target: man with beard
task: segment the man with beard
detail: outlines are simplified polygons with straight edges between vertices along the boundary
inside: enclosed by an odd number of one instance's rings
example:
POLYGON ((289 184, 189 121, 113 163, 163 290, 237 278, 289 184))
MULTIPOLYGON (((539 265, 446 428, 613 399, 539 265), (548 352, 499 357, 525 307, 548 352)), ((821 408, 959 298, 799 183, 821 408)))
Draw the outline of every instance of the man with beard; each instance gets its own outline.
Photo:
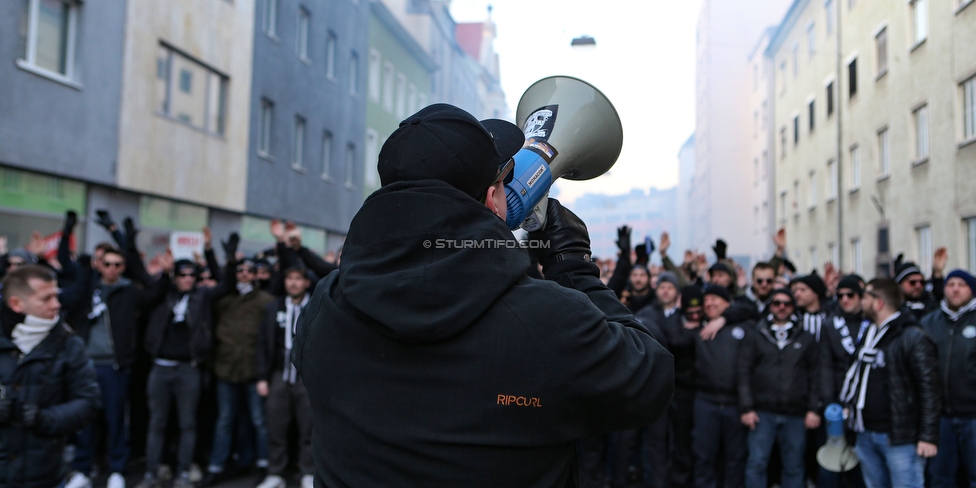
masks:
POLYGON ((735 298, 734 303, 753 313, 750 318, 757 320, 763 316, 767 311, 767 307, 771 299, 773 290, 775 286, 776 271, 773 266, 765 262, 760 262, 753 267, 752 274, 752 285, 746 289, 743 294, 735 298))
POLYGON ((709 284, 722 287, 729 291, 730 296, 734 297, 737 296, 736 274, 726 263, 720 261, 712 265, 708 270, 709 284))
POLYGON ((944 404, 939 441, 938 455, 929 463, 929 472, 932 488, 948 488, 956 486, 956 478, 961 463, 970 487, 976 487, 976 300, 974 294, 976 279, 969 273, 958 269, 948 274, 944 288, 944 297, 938 310, 931 313, 922 319, 922 326, 934 340, 938 349, 939 367, 944 386, 943 398, 944 404))
MULTIPOLYGON (((755 323, 750 321, 729 324, 718 331, 714 338, 706 341, 697 335, 695 341, 695 372, 696 394, 694 402, 694 421, 693 442, 695 487, 700 488, 743 488, 745 481, 745 465, 747 454, 747 430, 740 420, 736 374, 738 355, 745 338, 755 330, 755 323), (724 484, 717 479, 720 472, 724 472, 724 484), (720 468, 717 461, 724 456, 724 466, 720 468)), ((704 312, 707 320, 718 319, 730 306, 731 298, 726 288, 713 284, 707 286, 704 292, 704 312)))
POLYGON ((939 309, 939 305, 943 288, 942 274, 947 258, 946 248, 940 248, 936 253, 933 260, 933 273, 931 283, 927 284, 921 269, 913 262, 907 262, 897 265, 895 272, 895 279, 905 298, 905 306, 915 317, 919 321, 928 314, 939 309))
POLYGON ((863 313, 870 324, 855 354, 855 360, 847 374, 841 396, 849 411, 848 419, 851 427, 857 434, 855 451, 859 459, 865 482, 869 488, 890 486, 916 488, 923 488, 925 460, 936 455, 938 450, 940 412, 942 405, 942 389, 937 369, 938 361, 935 343, 918 325, 911 313, 902 312, 904 298, 896 282, 890 279, 873 279, 867 286, 861 302, 863 313))
POLYGON ((642 265, 634 265, 630 272, 628 285, 621 296, 621 300, 631 312, 635 314, 653 302, 655 295, 651 286, 651 277, 647 268, 642 265))
POLYGON ((765 488, 767 484, 767 468, 774 444, 778 441, 782 462, 782 488, 802 488, 804 484, 804 449, 806 442, 805 429, 816 429, 820 424, 820 404, 818 346, 813 336, 800 328, 795 312, 793 295, 786 289, 778 289, 773 292, 769 315, 760 322, 757 334, 752 334, 741 347, 737 363, 739 403, 742 424, 749 428, 749 453, 746 471, 746 488, 765 488))
POLYGON ((826 316, 826 296, 827 288, 822 278, 815 272, 808 275, 796 277, 790 282, 790 288, 795 300, 798 316, 803 329, 815 337, 816 341, 820 342, 822 325, 826 316))

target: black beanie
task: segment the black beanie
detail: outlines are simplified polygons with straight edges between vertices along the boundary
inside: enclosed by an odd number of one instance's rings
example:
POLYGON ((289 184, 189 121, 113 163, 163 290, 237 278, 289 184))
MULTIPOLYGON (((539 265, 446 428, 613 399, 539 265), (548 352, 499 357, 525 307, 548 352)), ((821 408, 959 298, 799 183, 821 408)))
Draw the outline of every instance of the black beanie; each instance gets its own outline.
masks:
POLYGON ((777 295, 785 295, 795 307, 795 298, 790 290, 786 288, 777 288, 772 291, 770 295, 770 300, 777 295))
POLYGON ((913 262, 906 262, 901 264, 896 267, 896 276, 895 281, 900 284, 904 280, 909 276, 915 274, 922 275, 921 269, 913 262))
POLYGON ((807 286, 821 299, 825 298, 827 290, 826 285, 821 277, 815 272, 808 275, 800 276, 795 278, 791 281, 791 285, 794 283, 801 283, 807 286))
POLYGON ((849 275, 842 278, 839 282, 837 289, 839 292, 842 289, 848 289, 852 291, 858 295, 863 296, 863 290, 860 279, 855 275, 849 275))
POLYGON ((690 308, 703 306, 703 296, 702 291, 699 287, 691 285, 681 287, 681 306, 682 310, 686 310, 690 308))
POLYGON ((731 297, 727 288, 716 285, 708 285, 705 289, 703 295, 705 296, 710 295, 714 295, 719 297, 726 301, 726 302, 731 303, 731 297))

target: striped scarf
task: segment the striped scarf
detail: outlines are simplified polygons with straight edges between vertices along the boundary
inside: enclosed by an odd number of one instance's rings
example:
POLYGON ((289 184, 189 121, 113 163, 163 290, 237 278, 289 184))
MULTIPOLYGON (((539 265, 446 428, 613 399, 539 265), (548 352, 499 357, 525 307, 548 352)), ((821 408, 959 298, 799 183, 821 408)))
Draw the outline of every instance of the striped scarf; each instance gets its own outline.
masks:
POLYGON ((863 411, 867 395, 868 382, 870 377, 871 367, 877 359, 879 351, 877 347, 881 340, 889 330, 889 324, 900 316, 900 312, 896 312, 880 325, 872 323, 868 328, 863 345, 858 353, 855 361, 847 372, 841 393, 840 398, 845 405, 852 405, 854 409, 850 420, 852 429, 856 432, 864 432, 863 411))
POLYGON ((813 313, 808 313, 804 312, 802 315, 802 325, 804 330, 813 335, 818 343, 820 342, 821 333, 821 329, 826 316, 825 311, 820 311, 813 313))

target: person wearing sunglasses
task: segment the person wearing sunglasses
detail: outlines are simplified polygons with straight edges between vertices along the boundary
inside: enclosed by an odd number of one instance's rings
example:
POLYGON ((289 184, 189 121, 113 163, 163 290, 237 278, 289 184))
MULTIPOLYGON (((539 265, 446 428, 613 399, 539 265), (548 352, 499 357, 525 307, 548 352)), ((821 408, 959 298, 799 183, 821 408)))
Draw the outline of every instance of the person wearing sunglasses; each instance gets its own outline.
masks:
POLYGON ((776 284, 776 269, 770 264, 766 262, 759 262, 753 267, 751 285, 745 289, 743 294, 735 297, 734 304, 738 305, 751 312, 750 319, 759 320, 767 311, 767 306, 771 298, 771 294, 776 284))
POLYGON ((838 402, 843 381, 858 343, 866 329, 863 324, 864 318, 860 304, 864 293, 860 276, 848 275, 839 280, 836 293, 837 307, 828 312, 821 330, 821 364, 823 365, 821 377, 822 404, 827 405, 838 402))
POLYGON ((916 320, 920 320, 929 313, 939 309, 939 300, 941 300, 942 282, 941 278, 934 278, 930 288, 919 266, 912 262, 903 262, 895 268, 895 280, 904 296, 906 309, 914 315, 916 320))
POLYGON ((312 439, 316 486, 570 486, 581 477, 576 442, 654 423, 668 406, 674 389, 673 358, 600 280, 584 222, 554 199, 549 199, 544 226, 521 245, 507 225, 506 181, 510 181, 514 157, 526 140, 519 127, 501 120, 480 121, 458 107, 433 103, 401 122, 380 150, 377 165, 382 187, 368 197, 349 227, 339 269, 318 283, 300 320, 292 359, 308 391, 314 428, 312 439), (542 265, 545 280, 528 277, 531 251, 542 265))
POLYGON ((212 318, 212 303, 230 292, 228 284, 234 282, 232 275, 225 277, 217 287, 198 286, 200 269, 192 260, 182 259, 173 264, 172 285, 160 301, 149 310, 143 345, 153 362, 147 381, 147 399, 150 417, 146 446, 145 474, 137 488, 155 488, 160 484, 156 477, 162 459, 171 406, 175 404, 180 434, 178 439, 176 476, 173 482, 174 488, 192 488, 189 476, 197 435, 197 412, 201 390, 201 367, 210 357, 213 345, 212 318))
POLYGON ((749 428, 746 476, 745 488, 764 488, 768 486, 767 469, 774 445, 778 441, 782 463, 782 488, 804 488, 804 456, 807 439, 806 430, 819 428, 820 422, 820 368, 817 343, 814 336, 803 329, 795 313, 795 301, 791 291, 782 288, 773 291, 767 316, 760 321, 757 334, 751 335, 741 347, 737 361, 738 399, 742 424, 749 428))

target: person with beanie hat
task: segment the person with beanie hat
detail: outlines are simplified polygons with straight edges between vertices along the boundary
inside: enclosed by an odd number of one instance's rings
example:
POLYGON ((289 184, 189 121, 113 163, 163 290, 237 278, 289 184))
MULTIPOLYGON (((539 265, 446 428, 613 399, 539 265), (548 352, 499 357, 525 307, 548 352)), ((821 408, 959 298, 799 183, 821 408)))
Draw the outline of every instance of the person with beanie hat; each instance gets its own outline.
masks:
MULTIPOLYGON (((736 368, 738 355, 744 340, 755 330, 755 322, 746 320, 741 322, 730 323, 718 330, 713 339, 706 340, 697 334, 695 338, 695 376, 696 392, 693 411, 694 421, 693 442, 695 486, 716 486, 722 482, 717 479, 717 473, 725 471, 725 486, 743 486, 745 478, 745 465, 747 454, 747 430, 740 420, 740 414, 737 404, 738 397, 736 368), (723 455, 725 460, 724 469, 720 469, 716 462, 723 455)), ((710 321, 720 318, 730 306, 731 299, 727 288, 713 284, 706 287, 703 293, 705 319, 710 321)))
POLYGON ((937 344, 939 371, 943 372, 943 406, 938 453, 928 465, 932 488, 947 488, 956 486, 957 472, 963 470, 969 486, 976 486, 976 297, 976 277, 958 268, 947 275, 944 288, 944 296, 939 309, 928 314, 921 320, 921 325, 937 344))
POLYGON ((847 275, 839 281, 836 294, 838 306, 828 312, 821 330, 821 360, 822 368, 821 375, 822 397, 825 405, 839 401, 840 390, 858 341, 864 330, 861 306, 861 299, 864 293, 860 279, 854 275, 847 275))
POLYGON ((759 322, 757 334, 753 334, 744 340, 739 352, 737 365, 738 403, 742 424, 749 428, 746 488, 764 488, 768 486, 767 469, 774 445, 778 439, 782 463, 782 485, 786 488, 802 488, 804 484, 804 456, 806 441, 806 430, 819 428, 820 422, 820 366, 818 356, 818 346, 813 335, 802 329, 794 312, 796 301, 787 289, 777 289, 772 292, 768 315, 759 322))
POLYGON ((726 288, 729 292, 730 296, 736 295, 737 288, 736 283, 736 274, 725 262, 715 262, 708 270, 709 283, 726 288))
POLYGON ((790 288, 796 301, 797 313, 800 318, 803 329, 811 333, 819 343, 821 335, 821 328, 826 315, 825 304, 827 288, 822 278, 814 270, 812 274, 795 277, 790 284, 790 288))
POLYGON ((901 262, 902 254, 895 259, 895 279, 905 298, 904 308, 914 314, 915 318, 919 321, 929 313, 939 308, 939 303, 942 298, 943 284, 942 273, 947 256, 944 248, 940 248, 936 253, 933 259, 932 279, 927 282, 921 269, 915 262, 901 262))
POLYGON ((755 265, 752 270, 752 284, 746 288, 742 295, 735 297, 735 304, 749 311, 752 319, 757 320, 766 313, 768 304, 771 299, 771 293, 776 286, 776 270, 772 265, 766 262, 760 262, 755 265))

